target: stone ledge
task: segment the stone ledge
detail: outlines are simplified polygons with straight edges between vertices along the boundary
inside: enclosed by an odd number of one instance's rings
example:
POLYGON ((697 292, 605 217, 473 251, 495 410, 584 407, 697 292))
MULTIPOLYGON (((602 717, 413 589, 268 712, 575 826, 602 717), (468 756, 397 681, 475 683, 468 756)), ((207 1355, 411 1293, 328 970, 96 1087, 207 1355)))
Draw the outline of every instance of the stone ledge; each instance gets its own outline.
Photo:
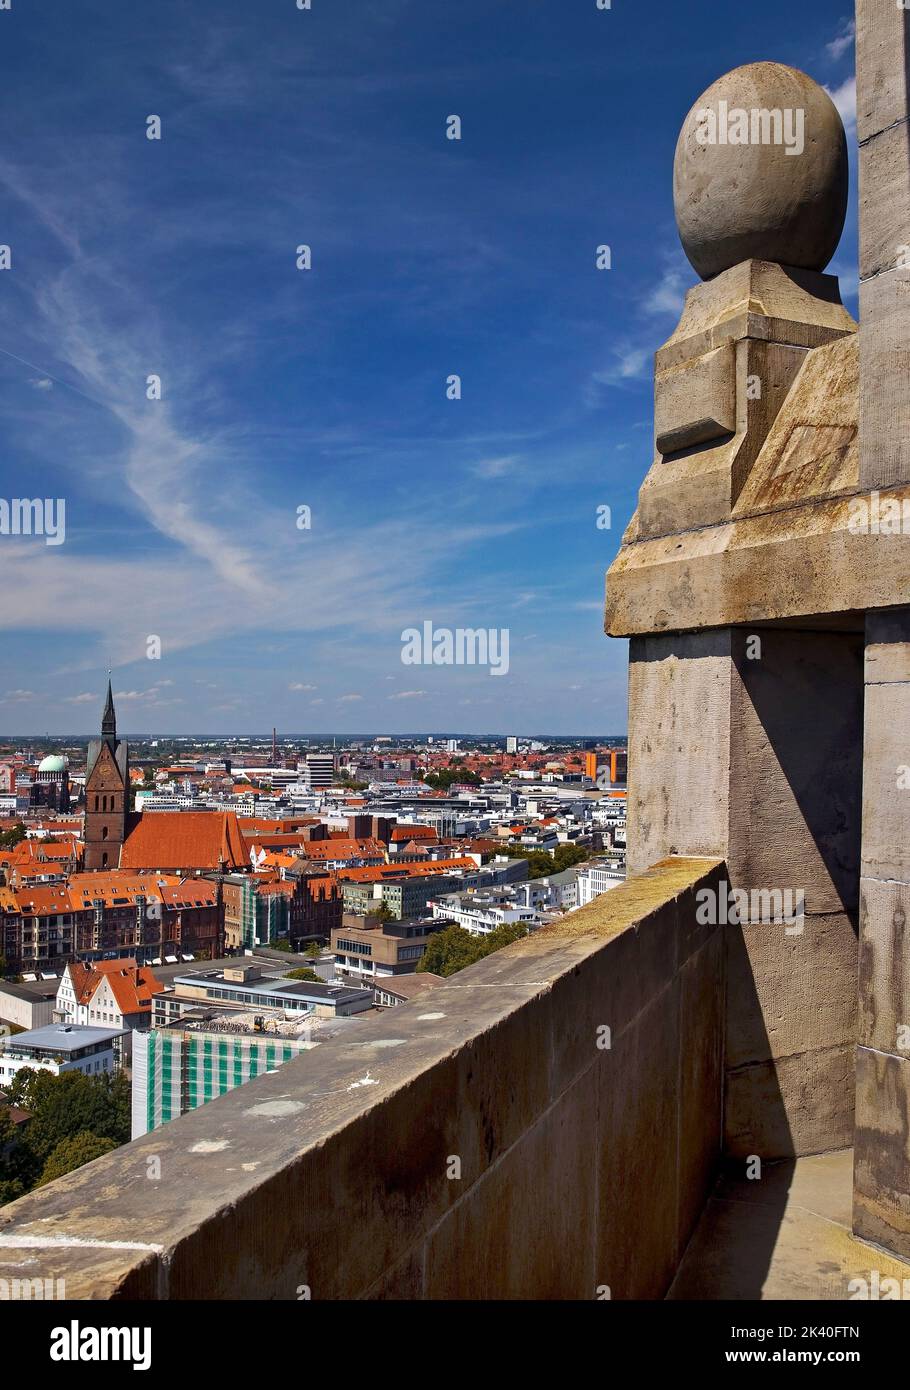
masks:
POLYGON ((594 1297, 589 1280, 610 1263, 598 1243, 604 1236, 645 1242, 624 1290, 622 1266, 611 1274, 617 1296, 657 1296, 664 1291, 705 1194, 720 1136, 704 1113, 719 1115, 719 1072, 699 1077, 682 1068, 680 1027, 700 1029, 708 1056, 717 1052, 722 1028, 722 966, 713 928, 694 924, 695 889, 718 878, 723 865, 714 859, 672 859, 610 891, 603 899, 464 971, 427 1000, 400 1007, 96 1161, 0 1210, 0 1272, 6 1277, 65 1277, 70 1298, 297 1299, 304 1285, 318 1298, 444 1296, 446 1275, 427 1283, 427 1270, 449 1270, 462 1242, 475 1273, 460 1275, 461 1297, 594 1297), (674 1171, 651 1234, 649 1175, 623 1174, 638 1196, 601 1211, 601 1172, 626 1131, 647 1131, 655 1097, 662 1097, 675 1155, 683 1112, 696 1111, 682 1147, 695 1181, 674 1171), (509 1188, 525 1192, 507 1261, 488 1246, 503 1197, 492 1176, 510 1173, 509 1188), (591 1181, 564 1185, 560 1168, 528 1161, 552 1147, 591 1181), (688 998, 697 979, 701 1008, 680 1011, 682 965, 688 998), (587 1253, 570 1256, 563 1242, 570 1227, 587 1253), (597 1049, 598 1028, 611 1027, 613 1048, 597 1049), (453 1155, 461 1162, 461 1180, 446 1177, 453 1155), (155 1157, 161 1178, 148 1177, 155 1157))

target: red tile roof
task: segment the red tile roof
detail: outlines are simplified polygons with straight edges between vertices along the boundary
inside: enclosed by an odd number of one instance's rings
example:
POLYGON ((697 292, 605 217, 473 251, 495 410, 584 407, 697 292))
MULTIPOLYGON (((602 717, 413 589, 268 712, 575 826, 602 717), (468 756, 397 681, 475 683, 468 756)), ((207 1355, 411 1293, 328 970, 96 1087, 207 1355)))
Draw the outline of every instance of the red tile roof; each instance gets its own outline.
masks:
POLYGON ((148 966, 138 966, 129 958, 110 961, 99 961, 87 966, 80 962, 70 963, 69 970, 77 1003, 84 1005, 88 1004, 105 977, 108 981, 120 1012, 127 1015, 146 1011, 151 1008, 151 996, 162 991, 164 987, 148 966))
POLYGON ((391 841, 396 842, 416 840, 422 840, 436 842, 438 838, 437 833, 432 827, 420 824, 407 825, 399 824, 392 830, 391 841))
POLYGON ((127 837, 121 850, 120 869, 174 869, 215 870, 222 866, 228 870, 250 868, 249 852, 235 814, 231 812, 152 812, 141 815, 127 837))

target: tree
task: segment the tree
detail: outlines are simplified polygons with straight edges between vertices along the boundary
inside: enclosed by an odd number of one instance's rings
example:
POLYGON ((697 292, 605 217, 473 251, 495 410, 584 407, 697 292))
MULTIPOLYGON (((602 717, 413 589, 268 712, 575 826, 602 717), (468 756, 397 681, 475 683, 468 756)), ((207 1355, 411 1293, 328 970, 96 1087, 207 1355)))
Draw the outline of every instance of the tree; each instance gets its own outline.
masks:
POLYGON ((6 831, 0 832, 0 848, 13 848, 26 838, 27 834, 25 826, 22 822, 17 822, 12 828, 6 831))
POLYGON ((305 949, 306 956, 312 959, 318 958, 321 953, 321 947, 315 942, 310 941, 305 949))
POLYGON ((124 1074, 88 1076, 76 1070, 58 1076, 48 1071, 23 1068, 18 1071, 6 1089, 11 1102, 32 1112, 27 1134, 28 1148, 41 1165, 59 1143, 87 1130, 100 1138, 111 1140, 114 1146, 128 1142, 130 1135, 130 1084, 124 1074))
POLYGON ((0 1205, 15 1200, 29 1190, 33 1184, 38 1168, 26 1141, 26 1129, 13 1123, 10 1107, 0 1103, 0 1205))
POLYGON ((381 922, 389 922, 397 920, 386 902, 382 899, 375 908, 371 908, 367 915, 375 918, 381 922))
POLYGON ((115 1149, 117 1145, 113 1140, 101 1137, 87 1130, 83 1130, 59 1142, 49 1154, 42 1170, 36 1186, 41 1186, 80 1167, 98 1157, 115 1149))
POLYGON ((528 934, 529 928, 523 924, 503 924, 487 934, 474 934, 457 925, 453 925, 433 934, 428 942, 426 951, 416 967, 418 972, 430 972, 447 977, 528 934))
POLYGON ((312 969, 308 967, 301 967, 285 973, 284 978, 319 983, 324 983, 319 975, 312 969))
POLYGON ((558 844, 553 854, 546 851, 524 849, 520 847, 510 848, 510 852, 514 858, 526 858, 528 862, 528 874, 530 879, 552 876, 589 858, 590 852, 588 848, 567 842, 558 844))
POLYGON ((436 771, 425 774, 423 779, 426 784, 432 788, 448 791, 454 783, 476 786, 482 785, 483 779, 476 773, 457 765, 451 765, 436 771))
POLYGON ((268 944, 270 949, 281 951, 289 953, 293 950, 289 939, 285 937, 278 937, 270 940, 268 944))

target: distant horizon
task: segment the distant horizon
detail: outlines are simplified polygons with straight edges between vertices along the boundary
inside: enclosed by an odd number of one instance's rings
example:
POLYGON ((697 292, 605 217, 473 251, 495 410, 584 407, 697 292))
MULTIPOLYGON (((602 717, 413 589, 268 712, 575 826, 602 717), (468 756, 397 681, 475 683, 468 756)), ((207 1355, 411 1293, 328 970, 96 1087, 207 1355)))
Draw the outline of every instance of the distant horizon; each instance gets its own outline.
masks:
MULTIPOLYGON (((346 742, 384 738, 402 742, 454 739, 478 741, 501 740, 513 737, 523 740, 539 740, 570 742, 582 740, 627 741, 627 734, 579 733, 501 733, 491 732, 475 733, 447 731, 420 733, 337 733, 291 733, 278 730, 275 735, 277 740, 336 739, 346 742)), ((131 732, 118 728, 118 737, 128 741, 159 739, 175 741, 247 739, 265 742, 271 742, 272 730, 245 732, 200 732, 185 734, 154 732, 131 732)), ((45 733, 0 733, 0 742, 80 741, 98 737, 99 731, 89 732, 45 733)))

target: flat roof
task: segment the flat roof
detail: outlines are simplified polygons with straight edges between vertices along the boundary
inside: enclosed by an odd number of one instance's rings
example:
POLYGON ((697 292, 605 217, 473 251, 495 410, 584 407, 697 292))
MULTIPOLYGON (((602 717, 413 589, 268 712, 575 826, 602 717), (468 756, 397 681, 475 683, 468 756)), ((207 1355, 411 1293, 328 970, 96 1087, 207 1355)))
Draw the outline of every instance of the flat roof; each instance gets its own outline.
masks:
POLYGON ((7 1040, 6 1049, 48 1049, 61 1052, 71 1052, 125 1035, 130 1030, 111 1028, 100 1028, 87 1025, 50 1024, 13 1035, 7 1040))

